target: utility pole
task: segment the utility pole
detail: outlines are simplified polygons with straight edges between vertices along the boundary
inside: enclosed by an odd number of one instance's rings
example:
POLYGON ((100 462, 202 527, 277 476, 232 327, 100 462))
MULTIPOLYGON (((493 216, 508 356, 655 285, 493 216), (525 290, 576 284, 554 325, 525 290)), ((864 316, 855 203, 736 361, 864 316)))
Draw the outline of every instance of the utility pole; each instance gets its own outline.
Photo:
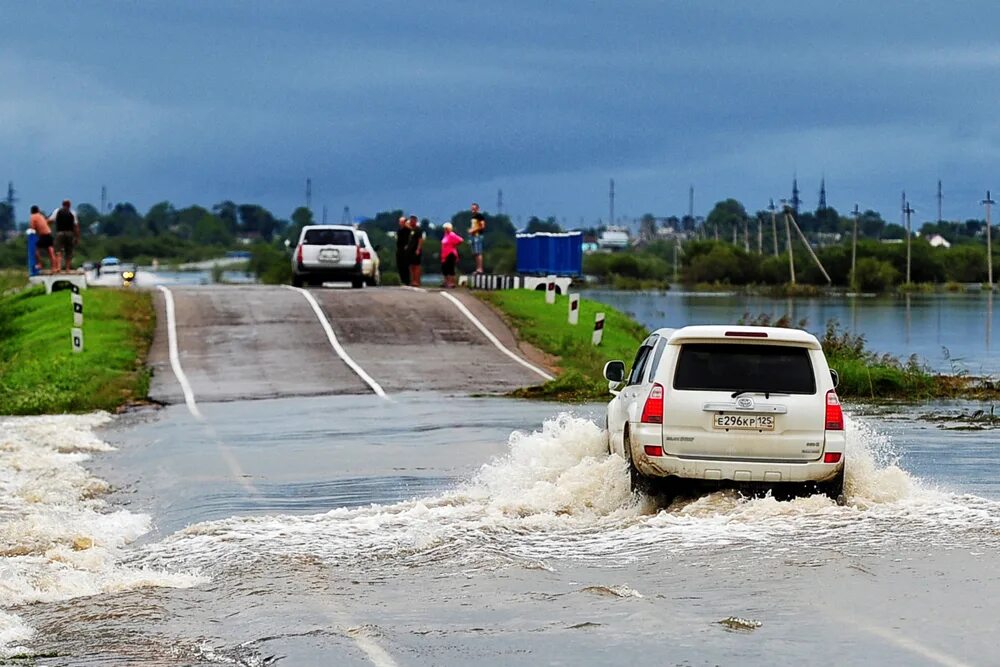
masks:
POLYGON ((745 252, 750 253, 749 234, 749 221, 747 217, 744 217, 743 223, 744 239, 744 248, 745 252))
POLYGON ((943 197, 942 188, 942 183, 940 179, 938 179, 937 184, 937 220, 939 224, 943 221, 942 210, 943 197))
POLYGON ((986 206, 986 230, 987 252, 988 283, 991 293, 993 289, 992 258, 991 243, 991 205, 995 203, 991 198, 989 189, 986 194, 986 199, 980 202, 986 206))
POLYGON ((326 225, 328 217, 327 216, 327 208, 326 204, 324 204, 322 210, 322 224, 326 225))
POLYGON ((694 189, 693 185, 689 187, 689 211, 688 215, 690 222, 693 228, 694 222, 694 216, 693 212, 694 204, 694 189))
POLYGON ((312 185, 311 178, 306 178, 306 184, 305 197, 306 201, 305 204, 307 209, 311 210, 312 190, 312 185))
POLYGON ((675 285, 678 281, 678 241, 676 236, 674 240, 673 255, 673 282, 675 285))
POLYGON ((857 204, 855 204, 853 212, 854 223, 853 228, 851 275, 851 283, 852 289, 857 290, 856 271, 856 254, 858 233, 859 213, 859 208, 857 204))
POLYGON ((772 197, 769 201, 768 211, 770 211, 774 256, 777 257, 779 253, 776 227, 775 214, 776 209, 772 197))
POLYGON ((100 215, 102 216, 107 213, 107 190, 106 186, 102 185, 101 190, 101 204, 100 215))
POLYGON ((609 226, 614 226, 615 222, 614 200, 615 196, 614 185, 614 178, 610 179, 609 200, 609 226))
POLYGON ((906 240, 906 284, 909 285, 911 281, 911 237, 910 228, 911 214, 916 211, 910 207, 908 202, 905 202, 904 211, 905 216, 906 240))
POLYGON ((349 206, 344 206, 343 211, 341 224, 346 225, 351 225, 351 219, 349 206))
POLYGON ((784 218, 786 230, 786 245, 789 256, 790 281, 793 286, 796 282, 794 266, 793 251, 791 243, 791 227, 790 223, 791 209, 787 200, 782 200, 784 218))
POLYGON ((758 245, 757 251, 758 255, 763 255, 762 245, 763 241, 762 228, 763 222, 760 216, 761 215, 757 215, 757 247, 758 245))
POLYGON ((498 189, 497 200, 497 215, 501 215, 503 211, 503 194, 502 189, 498 189))

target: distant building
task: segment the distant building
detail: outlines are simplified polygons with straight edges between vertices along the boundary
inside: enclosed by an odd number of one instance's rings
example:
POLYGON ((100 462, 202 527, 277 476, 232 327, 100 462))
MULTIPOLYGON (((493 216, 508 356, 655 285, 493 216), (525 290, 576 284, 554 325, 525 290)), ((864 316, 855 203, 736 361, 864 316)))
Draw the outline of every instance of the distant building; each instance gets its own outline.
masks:
POLYGON ((933 247, 940 247, 949 248, 951 247, 951 243, 939 234, 934 234, 927 238, 929 244, 933 247))
POLYGON ((609 227, 603 231, 598 239, 597 244, 600 249, 608 251, 621 250, 630 246, 630 239, 628 231, 621 227, 609 227))

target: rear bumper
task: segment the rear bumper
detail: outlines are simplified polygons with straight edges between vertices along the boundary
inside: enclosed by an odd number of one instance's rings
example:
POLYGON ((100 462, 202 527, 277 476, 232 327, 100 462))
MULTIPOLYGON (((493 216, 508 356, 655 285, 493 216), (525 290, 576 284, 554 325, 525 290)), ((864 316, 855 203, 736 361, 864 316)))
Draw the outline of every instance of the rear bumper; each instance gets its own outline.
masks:
POLYGON ((345 280, 349 280, 362 277, 362 268, 360 263, 347 267, 337 267, 315 266, 297 264, 294 269, 294 274, 301 277, 318 278, 330 281, 345 280))
POLYGON ((662 429, 659 425, 632 424, 633 460, 637 469, 645 475, 657 477, 676 477, 684 479, 707 481, 728 481, 766 484, 820 482, 830 480, 843 471, 845 463, 846 438, 843 432, 828 432, 825 447, 818 460, 807 460, 799 462, 701 458, 673 456, 666 452, 661 456, 646 454, 645 445, 663 446, 662 429), (823 463, 823 455, 827 452, 842 454, 838 463, 823 463))

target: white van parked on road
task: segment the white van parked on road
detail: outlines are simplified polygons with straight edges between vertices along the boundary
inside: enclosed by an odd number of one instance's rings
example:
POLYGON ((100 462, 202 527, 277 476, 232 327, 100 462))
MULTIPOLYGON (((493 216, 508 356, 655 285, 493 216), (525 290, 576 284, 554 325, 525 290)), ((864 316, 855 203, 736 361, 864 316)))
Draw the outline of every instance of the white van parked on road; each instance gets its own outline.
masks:
POLYGON ((837 373, 830 370, 818 339, 806 332, 792 329, 748 326, 690 326, 679 329, 658 329, 641 344, 627 378, 623 361, 608 361, 603 372, 614 397, 607 406, 608 451, 622 455, 628 463, 633 489, 665 488, 668 492, 685 482, 709 487, 729 485, 824 493, 839 500, 843 493, 846 445, 844 417, 836 391, 837 373))

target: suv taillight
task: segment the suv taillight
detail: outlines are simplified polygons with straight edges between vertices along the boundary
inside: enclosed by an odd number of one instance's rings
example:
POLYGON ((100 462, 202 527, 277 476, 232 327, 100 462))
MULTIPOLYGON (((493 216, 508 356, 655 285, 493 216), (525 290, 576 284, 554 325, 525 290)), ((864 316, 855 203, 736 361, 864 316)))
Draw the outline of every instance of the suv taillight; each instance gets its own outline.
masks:
POLYGON ((300 265, 303 261, 303 248, 301 243, 297 247, 297 251, 296 255, 297 257, 297 261, 300 265))
POLYGON ((654 383, 644 405, 640 421, 644 423, 663 424, 663 408, 664 390, 663 386, 658 383, 654 383))
POLYGON ((371 255, 369 251, 367 250, 361 250, 359 251, 360 255, 360 259, 363 260, 367 260, 371 259, 371 255))
POLYGON ((844 430, 844 420, 843 413, 839 398, 834 390, 829 390, 826 395, 825 426, 825 430, 844 430))

